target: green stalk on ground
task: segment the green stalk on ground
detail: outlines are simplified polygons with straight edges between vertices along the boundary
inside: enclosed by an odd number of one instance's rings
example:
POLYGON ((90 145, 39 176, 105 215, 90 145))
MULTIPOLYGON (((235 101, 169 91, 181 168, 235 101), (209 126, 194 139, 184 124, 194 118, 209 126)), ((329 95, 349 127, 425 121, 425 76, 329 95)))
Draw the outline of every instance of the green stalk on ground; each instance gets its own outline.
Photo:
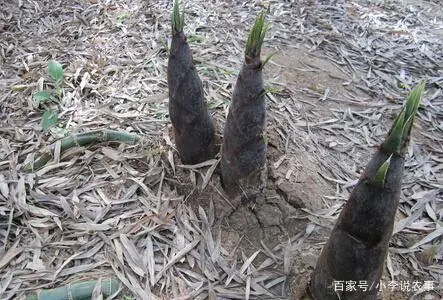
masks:
POLYGON ((409 141, 412 125, 424 92, 425 82, 423 81, 416 86, 410 93, 403 108, 397 117, 385 140, 371 159, 350 196, 339 217, 327 243, 323 249, 311 278, 309 292, 314 299, 345 299, 372 300, 377 298, 378 286, 381 278, 390 240, 392 234, 395 214, 399 203, 404 168, 405 152, 409 141), (368 284, 367 291, 357 288, 356 291, 339 291, 334 288, 334 282, 351 280, 358 282, 362 281, 368 284))
MULTIPOLYGON (((138 136, 128 134, 124 132, 121 132, 109 130, 101 130, 99 131, 94 131, 70 136, 65 138, 60 141, 60 150, 61 154, 66 151, 72 148, 77 147, 82 147, 103 142, 122 142, 130 144, 135 144, 141 140, 138 136)), ((52 144, 47 147, 43 151, 38 158, 33 161, 26 164, 23 168, 25 172, 37 171, 44 167, 54 156, 54 153, 56 149, 57 142, 52 144)))
POLYGON ((265 12, 262 12, 256 20, 249 34, 246 45, 243 65, 237 79, 224 130, 221 165, 221 177, 223 187, 228 194, 234 195, 243 190, 251 188, 252 193, 258 192, 264 185, 263 178, 259 175, 265 166, 266 158, 266 139, 264 134, 266 117, 265 94, 262 71, 265 63, 260 60, 261 50, 268 25, 265 21, 265 12))
MULTIPOLYGON (((91 299, 94 289, 97 284, 98 280, 91 280, 89 281, 82 281, 66 285, 58 288, 50 289, 41 289, 34 292, 28 293, 26 300, 31 300, 87 300, 91 299)), ((108 278, 101 280, 101 293, 104 297, 108 297, 114 294, 118 291, 119 285, 117 280, 108 278)))
POLYGON ((175 143, 179 154, 183 163, 188 164, 196 164, 209 159, 213 158, 218 151, 215 139, 215 129, 206 107, 204 100, 204 93, 202 83, 197 73, 187 39, 183 31, 184 23, 184 13, 180 13, 178 0, 175 0, 172 15, 172 40, 169 54, 167 75, 169 94, 169 114, 174 129, 175 143))

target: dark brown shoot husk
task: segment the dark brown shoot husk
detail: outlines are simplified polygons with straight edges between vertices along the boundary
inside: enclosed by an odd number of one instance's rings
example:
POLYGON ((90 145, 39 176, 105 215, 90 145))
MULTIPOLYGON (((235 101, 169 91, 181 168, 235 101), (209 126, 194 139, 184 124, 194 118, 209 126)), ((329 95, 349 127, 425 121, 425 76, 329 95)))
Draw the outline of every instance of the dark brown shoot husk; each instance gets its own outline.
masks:
POLYGON ((197 73, 186 37, 183 31, 183 27, 184 23, 183 19, 184 15, 179 13, 178 1, 176 0, 174 4, 174 8, 172 18, 172 40, 170 50, 170 55, 168 61, 168 69, 169 113, 174 130, 175 142, 178 152, 184 164, 196 164, 214 157, 217 152, 215 138, 215 129, 206 107, 204 100, 204 93, 202 83, 197 73))
POLYGON ((263 12, 257 19, 249 34, 245 54, 245 60, 237 79, 224 131, 224 138, 221 163, 222 183, 223 187, 227 193, 233 195, 241 190, 249 196, 260 191, 264 186, 262 171, 265 166, 266 156, 266 141, 264 133, 266 115, 265 100, 265 94, 263 86, 262 65, 260 58, 261 47, 268 26, 264 21, 265 14, 263 12))

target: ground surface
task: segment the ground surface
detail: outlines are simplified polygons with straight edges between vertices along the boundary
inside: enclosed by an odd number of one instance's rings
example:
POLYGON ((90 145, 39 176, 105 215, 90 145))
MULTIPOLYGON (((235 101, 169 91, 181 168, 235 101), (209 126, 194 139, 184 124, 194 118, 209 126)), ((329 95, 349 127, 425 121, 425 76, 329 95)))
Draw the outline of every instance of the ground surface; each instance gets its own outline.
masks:
MULTIPOLYGON (((331 229, 361 171, 390 126, 410 86, 427 77, 428 82, 409 148, 399 211, 382 282, 387 286, 379 296, 384 299, 441 299, 443 286, 442 205, 443 121, 443 7, 438 1, 271 1, 270 26, 263 54, 278 52, 265 68, 265 83, 268 88, 268 189, 256 202, 243 203, 227 197, 220 186, 216 159, 196 167, 183 166, 175 153, 167 112, 166 51, 170 29, 171 1, 1 1, 0 13, 0 299, 19 299, 29 290, 54 287, 80 279, 117 276, 126 288, 118 297, 130 295, 138 299, 287 299, 291 285, 297 295, 301 294, 331 229), (24 173, 21 168, 46 146, 67 135, 99 129, 112 129, 144 135, 143 145, 103 144, 69 151, 38 172, 24 173), (32 94, 51 84, 46 68, 48 59, 60 60, 66 71, 61 101, 36 107, 32 94), (46 106, 59 111, 59 123, 48 132, 42 132, 39 123, 46 106), (403 282, 418 282, 421 288, 426 280, 433 283, 432 290, 394 286, 403 282)), ((207 102, 220 130, 223 126, 237 72, 241 66, 244 40, 252 20, 269 3, 257 1, 186 1, 186 31, 205 90, 207 102)))

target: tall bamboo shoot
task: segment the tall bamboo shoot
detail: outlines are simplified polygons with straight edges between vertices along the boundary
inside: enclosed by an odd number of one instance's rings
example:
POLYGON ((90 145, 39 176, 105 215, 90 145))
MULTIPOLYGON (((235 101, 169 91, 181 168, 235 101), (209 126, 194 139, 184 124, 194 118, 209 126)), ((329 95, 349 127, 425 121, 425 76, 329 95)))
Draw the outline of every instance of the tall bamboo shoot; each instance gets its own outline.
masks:
POLYGON ((424 91, 425 82, 422 82, 415 87, 408 96, 406 104, 396 119, 385 140, 371 159, 350 196, 338 219, 327 243, 324 247, 311 278, 309 290, 312 297, 319 300, 330 299, 348 299, 369 300, 376 299, 390 240, 392 234, 395 214, 399 203, 404 165, 404 158, 414 118, 424 91), (367 289, 356 286, 355 290, 349 291, 341 288, 344 282, 367 283, 367 289))
POLYGON ((197 73, 186 36, 183 31, 184 23, 184 13, 180 14, 178 0, 174 2, 172 18, 172 39, 168 64, 168 70, 167 74, 169 94, 169 114, 173 126, 176 146, 183 163, 188 164, 196 164, 214 157, 217 151, 214 137, 215 129, 206 107, 204 100, 204 93, 202 83, 197 73))

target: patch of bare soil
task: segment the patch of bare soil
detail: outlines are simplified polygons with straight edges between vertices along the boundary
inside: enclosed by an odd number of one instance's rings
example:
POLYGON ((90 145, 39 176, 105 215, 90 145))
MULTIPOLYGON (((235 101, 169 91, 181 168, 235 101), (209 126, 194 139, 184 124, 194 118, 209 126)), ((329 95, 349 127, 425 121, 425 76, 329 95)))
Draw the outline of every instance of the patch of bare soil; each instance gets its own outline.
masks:
MULTIPOLYGON (((296 97, 304 98, 299 93, 307 90, 321 95, 315 100, 310 100, 314 103, 321 99, 324 101, 331 97, 338 99, 344 95, 347 91, 360 91, 354 86, 348 86, 352 81, 342 67, 329 60, 317 50, 313 49, 308 49, 303 43, 294 48, 289 48, 283 49, 275 55, 270 67, 272 74, 271 78, 276 78, 292 90, 298 91, 296 97)), ((368 95, 364 93, 358 93, 363 98, 368 98, 368 95)))

